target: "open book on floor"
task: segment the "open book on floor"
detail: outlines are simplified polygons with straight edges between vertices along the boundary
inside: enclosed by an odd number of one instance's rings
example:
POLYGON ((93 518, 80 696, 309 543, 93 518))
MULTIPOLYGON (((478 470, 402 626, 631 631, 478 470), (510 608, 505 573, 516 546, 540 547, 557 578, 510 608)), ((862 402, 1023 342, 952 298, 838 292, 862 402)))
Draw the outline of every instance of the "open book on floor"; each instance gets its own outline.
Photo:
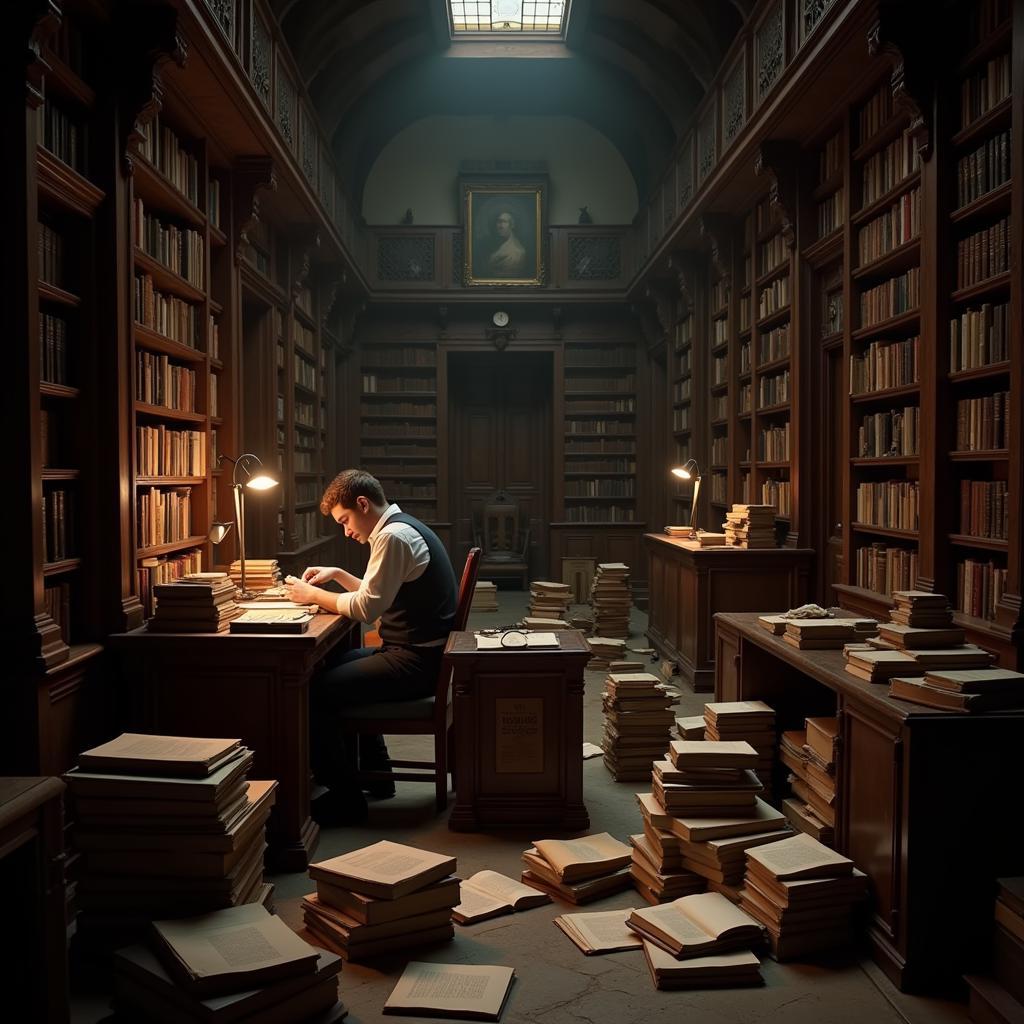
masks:
POLYGON ((571 883, 608 874, 628 865, 631 859, 630 848, 606 832, 577 839, 563 840, 539 840, 534 843, 535 852, 545 860, 562 883, 571 883))
POLYGON ((641 949, 642 939, 625 923, 633 911, 628 908, 623 910, 562 915, 554 918, 554 922, 585 955, 592 955, 627 950, 641 949))
POLYGON ((416 1016, 447 1017, 462 1019, 498 1020, 509 993, 514 976, 513 968, 498 966, 461 964, 455 965, 418 962, 414 961, 408 964, 398 983, 384 1004, 383 1013, 416 1016))
POLYGON ((762 941, 763 933, 762 924, 735 906, 724 896, 716 892, 708 892, 684 897, 671 903, 634 910, 628 921, 629 927, 644 939, 660 947, 679 959, 749 947, 762 941))
POLYGON ((462 881, 460 887, 461 903, 452 911, 451 919, 463 926, 504 914, 525 910, 551 902, 550 896, 511 878, 490 870, 483 870, 462 881))

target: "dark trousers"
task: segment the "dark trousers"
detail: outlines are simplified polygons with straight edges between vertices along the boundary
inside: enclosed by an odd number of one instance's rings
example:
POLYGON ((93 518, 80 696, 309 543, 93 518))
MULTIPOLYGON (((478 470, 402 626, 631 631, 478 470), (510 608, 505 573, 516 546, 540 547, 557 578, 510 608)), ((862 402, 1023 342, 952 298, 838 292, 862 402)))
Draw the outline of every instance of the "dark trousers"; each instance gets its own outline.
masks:
POLYGON ((434 694, 444 647, 409 647, 386 645, 380 648, 361 648, 347 652, 333 660, 329 659, 324 668, 312 681, 310 695, 310 730, 312 767, 316 780, 340 795, 356 795, 359 791, 357 766, 370 770, 387 768, 388 752, 382 736, 361 736, 358 746, 346 740, 342 725, 350 708, 372 704, 418 699, 434 694))

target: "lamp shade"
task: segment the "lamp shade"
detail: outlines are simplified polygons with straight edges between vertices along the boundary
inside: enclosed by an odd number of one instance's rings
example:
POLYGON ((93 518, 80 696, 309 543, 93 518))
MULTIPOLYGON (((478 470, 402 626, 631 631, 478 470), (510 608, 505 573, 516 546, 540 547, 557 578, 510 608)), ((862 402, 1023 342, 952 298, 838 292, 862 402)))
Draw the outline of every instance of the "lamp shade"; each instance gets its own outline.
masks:
POLYGON ((695 459, 690 459, 682 466, 674 467, 671 471, 672 475, 679 479, 686 480, 699 478, 699 469, 695 459))
POLYGON ((253 490, 266 490, 277 486, 278 481, 268 474, 261 472, 256 475, 251 477, 246 483, 247 487, 253 490))
POLYGON ((233 526, 233 522, 213 522, 208 532, 208 539, 214 544, 220 544, 230 532, 233 526))

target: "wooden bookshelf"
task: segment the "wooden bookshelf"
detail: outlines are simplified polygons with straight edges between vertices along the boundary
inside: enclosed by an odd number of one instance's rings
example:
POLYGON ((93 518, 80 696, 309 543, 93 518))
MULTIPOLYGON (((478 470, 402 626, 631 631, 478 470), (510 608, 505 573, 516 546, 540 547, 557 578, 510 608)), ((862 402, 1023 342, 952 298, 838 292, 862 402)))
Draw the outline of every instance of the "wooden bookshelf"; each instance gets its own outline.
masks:
MULTIPOLYGON (((676 300, 671 340, 670 371, 670 386, 672 451, 676 466, 683 466, 693 455, 692 434, 696 406, 694 400, 693 345, 694 317, 690 302, 680 295, 676 300)), ((672 524, 690 525, 692 491, 687 483, 673 479, 671 486, 671 503, 669 517, 672 524)))

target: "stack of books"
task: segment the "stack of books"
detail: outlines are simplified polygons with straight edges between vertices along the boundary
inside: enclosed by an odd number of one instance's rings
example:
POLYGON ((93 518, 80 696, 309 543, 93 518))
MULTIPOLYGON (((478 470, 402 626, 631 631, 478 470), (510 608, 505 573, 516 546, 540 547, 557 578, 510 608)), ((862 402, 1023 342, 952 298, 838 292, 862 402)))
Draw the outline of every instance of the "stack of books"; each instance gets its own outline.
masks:
POLYGON ((572 599, 571 589, 568 584, 548 581, 535 581, 530 584, 530 601, 528 611, 530 616, 560 619, 564 618, 572 599))
POLYGON ((629 638, 629 614, 632 603, 629 580, 631 571, 628 566, 621 563, 602 563, 597 566, 591 590, 591 603, 594 611, 595 631, 603 637, 616 637, 625 639, 629 638))
POLYGON ((724 547, 727 543, 727 535, 723 532, 710 532, 698 530, 696 538, 702 548, 715 547, 724 547))
POLYGON ((965 713, 1020 709, 1024 708, 1024 674, 1012 670, 994 668, 955 670, 927 670, 922 679, 895 677, 890 680, 889 695, 922 706, 965 713))
POLYGON ((788 781, 795 796, 783 800, 783 809, 787 818, 794 828, 829 846, 834 843, 835 807, 835 759, 838 740, 838 719, 830 718, 806 718, 805 729, 783 732, 780 746, 780 759, 791 771, 788 781))
POLYGON ((704 739, 705 727, 704 715, 698 715, 681 718, 676 718, 675 722, 677 735, 680 739, 687 740, 700 740, 704 739))
POLYGON ((747 985, 760 983, 759 961, 750 949, 762 946, 764 930, 758 921, 716 892, 692 895, 658 906, 633 910, 626 922, 627 927, 640 936, 656 987, 668 988, 747 985))
MULTIPOLYGON (((282 574, 277 559, 247 559, 245 566, 246 588, 253 593, 257 594, 280 587, 282 580, 282 574)), ((241 589, 241 566, 240 561, 236 560, 231 565, 229 571, 231 580, 237 587, 241 589)))
POLYGON ((497 587, 495 583, 490 581, 479 581, 475 584, 471 607, 472 612, 495 612, 499 610, 497 595, 497 587))
POLYGON ((529 632, 548 632, 569 629, 569 624, 567 620, 558 618, 551 618, 531 616, 526 616, 521 623, 523 629, 529 632))
POLYGON ((731 510, 726 513, 726 520, 723 524, 726 545, 741 548, 771 548, 776 546, 775 533, 775 523, 776 509, 773 505, 733 504, 731 510))
POLYGON ((792 619, 786 624, 782 637, 783 642, 802 650, 841 649, 846 643, 862 641, 877 634, 879 626, 875 619, 842 618, 823 618, 821 619, 792 619))
POLYGON ((649 777, 653 762, 664 756, 675 716, 671 708, 676 699, 667 694, 665 688, 653 674, 640 672, 623 673, 610 672, 606 679, 602 700, 604 715, 604 732, 602 742, 605 764, 616 781, 642 781, 649 777))
POLYGON ((153 585, 153 592, 156 599, 156 610, 147 627, 150 631, 171 632, 218 632, 227 628, 229 622, 242 613, 236 602, 236 588, 226 572, 190 573, 174 582, 153 585))
POLYGON ((586 614, 577 614, 569 616, 568 621, 571 628, 579 630, 585 634, 589 634, 593 628, 594 624, 592 617, 586 614))
POLYGON ((647 902, 654 905, 675 900, 684 896, 705 891, 707 883, 704 877, 684 867, 678 838, 666 830, 654 830, 649 835, 645 821, 645 832, 629 836, 632 853, 630 871, 634 887, 647 902))
POLYGON ((186 916, 256 902, 269 903, 273 887, 263 882, 266 823, 274 802, 275 781, 248 781, 254 755, 236 739, 204 739, 127 733, 79 755, 78 765, 65 775, 73 805, 73 844, 83 857, 77 892, 80 931, 95 936, 98 944, 111 947, 141 938, 154 917, 186 916))
POLYGON ((855 869, 852 861, 831 850, 808 835, 799 834, 775 843, 763 845, 747 851, 747 867, 741 901, 742 908, 766 926, 773 957, 785 960, 851 943, 853 909, 866 895, 866 876, 855 869))
POLYGON ((119 1019, 157 1021, 201 1021, 240 1024, 255 1022, 313 1020, 325 1024, 343 1019, 347 1011, 338 998, 338 977, 342 959, 305 943, 280 919, 258 904, 217 911, 194 919, 153 921, 152 949, 139 945, 118 951, 114 957, 113 1000, 119 1019))
POLYGON ((346 960, 359 961, 383 954, 447 941, 453 937, 452 911, 460 902, 459 879, 453 876, 456 866, 455 858, 387 841, 382 842, 309 866, 309 875, 316 883, 316 892, 302 898, 305 925, 314 938, 346 960))
POLYGON ((884 683, 899 677, 920 677, 932 672, 956 671, 989 668, 995 659, 990 653, 981 648, 971 644, 943 648, 899 649, 890 647, 881 638, 868 644, 866 649, 857 643, 844 646, 845 670, 856 677, 872 683, 884 683))
POLYGON ((758 761, 755 770, 765 789, 765 796, 770 797, 772 789, 772 770, 775 758, 776 735, 774 710, 762 701, 708 702, 704 708, 705 727, 705 739, 713 740, 747 741, 758 753, 758 761))
POLYGON ((940 629, 954 627, 952 611, 945 595, 930 592, 912 591, 894 591, 892 595, 895 606, 889 616, 893 623, 920 628, 931 628, 940 629))
POLYGON ((625 645, 625 639, 602 636, 587 637, 587 643, 592 655, 587 665, 588 669, 592 670, 607 671, 613 661, 621 660, 625 645))
POLYGON ((671 537, 680 538, 690 538, 692 534, 690 526, 676 525, 665 525, 664 530, 665 534, 671 537))
POLYGON ((973 1021, 1024 1020, 1024 877, 998 878, 991 962, 991 976, 969 975, 965 977, 970 989, 969 1017, 973 1021))
POLYGON ((525 866, 520 880, 527 885, 573 904, 579 905, 629 888, 633 882, 629 867, 632 860, 630 848, 607 833, 602 833, 572 840, 539 840, 521 855, 525 866))

